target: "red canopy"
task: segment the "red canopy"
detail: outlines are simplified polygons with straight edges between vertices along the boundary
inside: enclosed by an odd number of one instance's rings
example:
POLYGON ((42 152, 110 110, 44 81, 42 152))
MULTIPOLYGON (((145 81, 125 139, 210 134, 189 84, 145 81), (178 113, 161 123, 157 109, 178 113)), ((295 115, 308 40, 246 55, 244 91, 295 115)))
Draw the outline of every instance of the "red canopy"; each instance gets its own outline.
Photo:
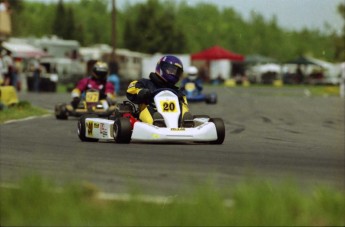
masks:
POLYGON ((197 53, 192 54, 191 57, 192 60, 219 60, 226 59, 234 61, 243 61, 245 57, 239 54, 233 53, 219 46, 214 46, 212 47, 197 53))

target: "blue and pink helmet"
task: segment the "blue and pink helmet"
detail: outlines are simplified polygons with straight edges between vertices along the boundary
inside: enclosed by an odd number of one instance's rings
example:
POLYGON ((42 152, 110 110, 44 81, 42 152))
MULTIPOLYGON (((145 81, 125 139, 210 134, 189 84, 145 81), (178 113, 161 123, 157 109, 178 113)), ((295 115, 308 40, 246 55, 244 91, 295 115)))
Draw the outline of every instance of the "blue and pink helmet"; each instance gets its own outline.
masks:
POLYGON ((179 80, 183 72, 183 65, 180 59, 174 56, 168 55, 163 57, 158 61, 155 72, 161 77, 170 85, 175 85, 179 80))

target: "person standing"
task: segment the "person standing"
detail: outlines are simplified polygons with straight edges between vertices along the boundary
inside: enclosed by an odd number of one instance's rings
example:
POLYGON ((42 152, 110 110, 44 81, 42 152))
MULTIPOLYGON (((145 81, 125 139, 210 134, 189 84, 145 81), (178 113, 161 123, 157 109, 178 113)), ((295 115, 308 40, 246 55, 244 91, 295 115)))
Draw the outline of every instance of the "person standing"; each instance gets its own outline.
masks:
POLYGON ((120 89, 120 79, 118 75, 118 69, 119 71, 118 63, 115 61, 111 61, 108 63, 109 67, 109 75, 107 79, 107 81, 112 83, 114 87, 114 95, 119 95, 120 89))
POLYGON ((14 70, 14 65, 12 57, 10 52, 8 51, 4 51, 3 60, 3 62, 5 66, 4 81, 4 85, 7 86, 11 86, 13 81, 12 75, 14 70))
POLYGON ((5 63, 4 63, 2 55, 0 53, 0 86, 4 84, 4 75, 6 72, 5 63))
POLYGON ((345 98, 345 62, 341 63, 341 71, 340 86, 340 96, 343 98, 345 98))
POLYGON ((33 68, 33 88, 34 92, 39 92, 40 90, 40 78, 41 70, 40 61, 39 57, 37 57, 33 60, 32 64, 33 68))
POLYGON ((115 89, 114 93, 115 95, 119 95, 120 87, 120 80, 117 74, 115 73, 113 73, 109 75, 107 81, 112 83, 115 89))

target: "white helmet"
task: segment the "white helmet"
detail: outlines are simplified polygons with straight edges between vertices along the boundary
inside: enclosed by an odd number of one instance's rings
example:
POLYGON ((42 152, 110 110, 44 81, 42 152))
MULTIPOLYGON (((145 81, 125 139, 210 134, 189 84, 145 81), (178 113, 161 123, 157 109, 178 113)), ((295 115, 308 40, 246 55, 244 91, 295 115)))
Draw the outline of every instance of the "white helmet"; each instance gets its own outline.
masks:
POLYGON ((197 79, 198 75, 198 71, 197 67, 193 66, 189 66, 187 69, 188 78, 191 80, 193 80, 197 79))
POLYGON ((193 66, 189 66, 187 70, 187 74, 189 74, 193 75, 198 74, 198 70, 197 67, 193 66))

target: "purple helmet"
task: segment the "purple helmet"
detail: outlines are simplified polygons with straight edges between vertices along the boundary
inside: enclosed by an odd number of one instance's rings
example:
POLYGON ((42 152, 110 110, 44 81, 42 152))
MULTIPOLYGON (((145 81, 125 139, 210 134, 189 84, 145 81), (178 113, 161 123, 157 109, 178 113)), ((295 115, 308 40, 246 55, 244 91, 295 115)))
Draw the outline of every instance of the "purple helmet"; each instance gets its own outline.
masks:
POLYGON ((163 57, 158 61, 155 72, 161 77, 169 84, 171 85, 175 85, 179 80, 183 72, 183 65, 180 59, 174 56, 169 55, 163 57))

